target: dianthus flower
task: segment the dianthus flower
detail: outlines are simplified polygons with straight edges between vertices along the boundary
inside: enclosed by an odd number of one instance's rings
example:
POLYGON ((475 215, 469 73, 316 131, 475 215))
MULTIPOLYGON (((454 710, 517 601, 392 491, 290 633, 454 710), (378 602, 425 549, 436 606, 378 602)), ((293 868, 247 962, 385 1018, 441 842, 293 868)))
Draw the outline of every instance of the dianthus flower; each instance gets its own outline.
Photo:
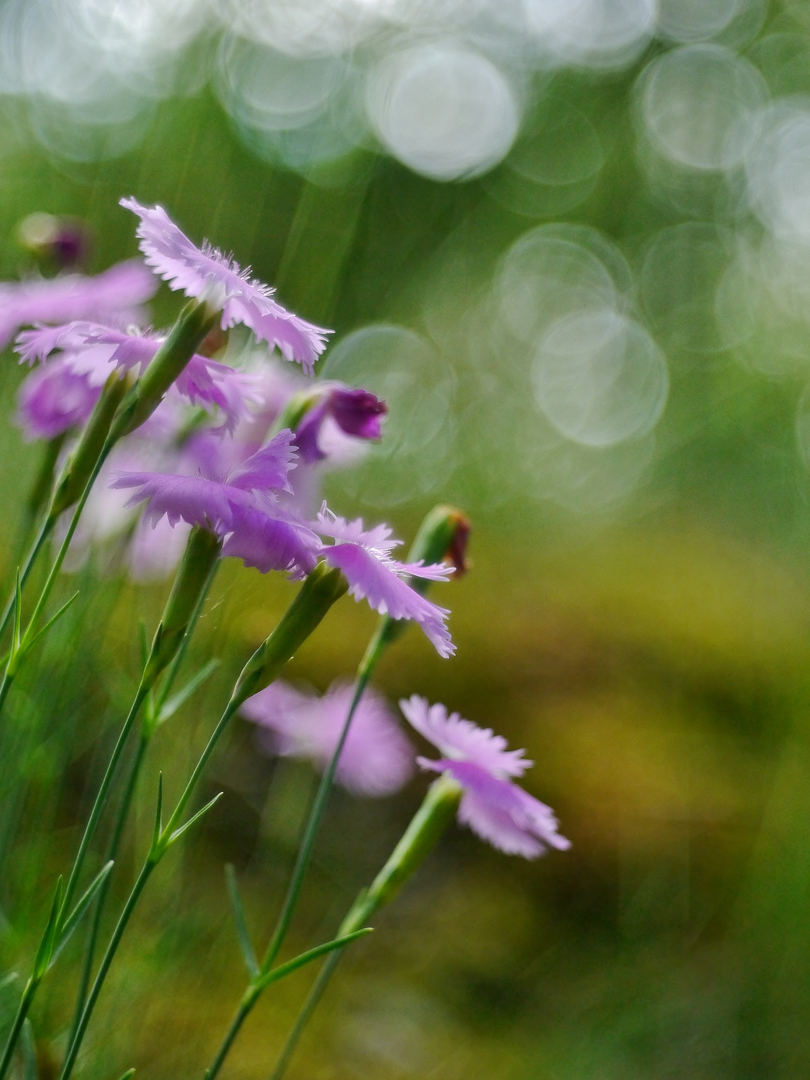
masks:
POLYGON ((296 429, 296 442, 299 448, 302 463, 311 464, 325 459, 328 455, 318 441, 325 422, 331 419, 343 434, 357 439, 376 440, 381 439, 381 419, 388 412, 386 404, 366 390, 350 388, 339 383, 321 383, 319 399, 306 413, 296 429))
POLYGON ((64 275, 48 279, 38 278, 17 282, 0 282, 0 350, 8 345, 19 328, 25 325, 63 323, 73 320, 114 318, 126 321, 139 318, 140 308, 156 291, 156 279, 141 261, 136 259, 117 264, 99 275, 90 277, 78 274, 64 275))
POLYGON ((295 466, 296 451, 292 444, 292 433, 286 430, 276 435, 269 443, 220 479, 155 472, 135 472, 122 475, 111 486, 116 489, 137 488, 125 506, 146 502, 145 520, 155 523, 166 515, 171 527, 181 520, 210 530, 224 540, 222 555, 241 558, 246 565, 262 571, 287 570, 294 579, 304 576, 315 567, 319 545, 318 537, 304 524, 278 504, 276 493, 290 490, 288 474, 295 466))
POLYGON ((391 551, 402 542, 391 538, 392 531, 386 524, 364 531, 362 518, 349 522, 328 510, 324 504, 318 516, 316 528, 318 532, 334 539, 335 544, 322 546, 319 553, 332 565, 340 568, 350 585, 349 593, 359 600, 365 598, 373 609, 396 620, 403 619, 416 621, 442 657, 454 655, 455 647, 445 624, 449 611, 432 603, 413 589, 405 579, 410 576, 435 581, 445 581, 454 568, 441 564, 425 566, 421 563, 400 563, 391 557, 391 551))
MULTIPOLYGON (((44 361, 55 352, 59 352, 63 366, 77 376, 85 377, 90 387, 96 387, 98 393, 111 372, 117 369, 128 370, 137 367, 143 370, 156 354, 163 340, 159 335, 132 333, 85 321, 75 321, 58 327, 43 327, 21 333, 17 340, 16 350, 24 362, 44 361)), ((194 354, 175 382, 174 388, 194 404, 218 408, 222 411, 227 429, 232 431, 237 422, 249 416, 247 405, 255 399, 256 376, 237 372, 228 366, 201 355, 194 354)))
POLYGON ((508 750, 506 740, 487 729, 482 729, 455 713, 449 715, 442 704, 429 705, 426 699, 415 695, 400 702, 400 708, 412 727, 437 748, 443 756, 438 760, 417 757, 417 763, 425 770, 450 774, 464 790, 458 813, 459 822, 468 826, 480 837, 505 853, 534 858, 550 847, 566 851, 571 843, 557 832, 557 821, 552 810, 511 781, 520 776, 534 763, 523 758, 524 750, 508 750))
MULTIPOLYGON (((321 697, 311 692, 303 692, 278 680, 245 702, 241 709, 242 715, 258 725, 259 745, 270 753, 309 760, 321 772, 325 770, 335 751, 352 702, 354 687, 350 684, 337 682, 321 697)), ((402 732, 384 698, 368 687, 358 703, 337 767, 336 781, 355 794, 374 797, 391 794, 401 788, 413 772, 413 749, 402 732)))
POLYGON ((37 368, 26 377, 18 390, 18 406, 14 421, 28 440, 45 439, 50 440, 74 427, 83 426, 92 412, 100 393, 100 387, 91 385, 87 378, 72 371, 68 365, 59 360, 50 364, 37 368))
POLYGON ((237 323, 245 324, 259 339, 279 348, 286 359, 299 361, 306 372, 311 373, 315 362, 326 346, 326 335, 331 332, 308 323, 285 309, 273 299, 274 289, 250 277, 249 269, 242 270, 236 262, 205 242, 199 249, 172 221, 161 206, 146 208, 132 198, 124 198, 120 204, 141 218, 137 233, 145 260, 172 289, 181 290, 189 297, 196 298, 212 288, 220 288, 224 295, 221 326, 225 330, 237 323))

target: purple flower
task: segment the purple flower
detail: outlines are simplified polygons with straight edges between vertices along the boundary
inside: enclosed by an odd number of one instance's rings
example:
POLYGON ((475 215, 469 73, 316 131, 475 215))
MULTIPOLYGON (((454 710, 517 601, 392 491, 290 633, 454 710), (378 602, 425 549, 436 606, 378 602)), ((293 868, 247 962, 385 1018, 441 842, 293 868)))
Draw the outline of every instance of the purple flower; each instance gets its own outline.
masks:
POLYGON ((238 322, 248 326, 258 338, 278 347, 287 360, 298 360, 310 374, 315 362, 326 346, 325 336, 331 332, 308 323, 286 310, 273 299, 273 289, 250 277, 249 269, 243 270, 232 260, 205 242, 202 249, 196 247, 172 221, 162 207, 146 208, 132 198, 121 199, 121 205, 135 213, 140 219, 137 234, 146 261, 172 288, 184 291, 187 296, 196 298, 212 287, 225 291, 221 325, 224 330, 238 322))
POLYGON ((337 383, 331 384, 323 384, 323 395, 304 416, 296 431, 296 442, 301 453, 301 461, 308 464, 324 459, 327 455, 317 441, 325 420, 331 418, 344 434, 367 441, 381 438, 381 418, 388 412, 386 404, 369 392, 361 389, 352 389, 337 383))
MULTIPOLYGON (((322 697, 295 689, 287 683, 277 681, 246 701, 241 710, 243 716, 260 726, 259 744, 274 754, 310 760, 320 772, 326 768, 335 750, 351 704, 354 688, 351 684, 334 683, 322 697)), ((413 751, 382 696, 367 688, 356 710, 339 761, 336 774, 336 781, 356 794, 375 797, 391 794, 401 788, 413 772, 413 751)))
POLYGON ((265 572, 272 569, 288 571, 293 577, 301 577, 314 569, 320 544, 316 535, 302 522, 278 505, 273 492, 288 489, 287 475, 295 464, 295 449, 292 445, 292 433, 286 430, 276 435, 268 444, 220 480, 202 477, 154 472, 135 472, 122 475, 111 486, 116 489, 137 488, 126 507, 147 502, 144 519, 155 524, 165 515, 172 527, 182 520, 190 525, 199 525, 216 533, 224 540, 223 554, 241 558, 245 564, 265 572))
POLYGON ((50 279, 37 278, 16 283, 8 282, 0 284, 0 349, 5 348, 21 326, 42 323, 65 323, 71 320, 107 318, 112 316, 126 321, 139 315, 139 307, 154 294, 156 287, 154 277, 140 260, 131 260, 118 264, 93 278, 80 275, 65 275, 50 279))
POLYGON ((403 578, 413 576, 433 581, 445 581, 454 568, 441 564, 423 567, 422 563, 406 564, 394 560, 389 552, 402 541, 390 539, 392 529, 384 525, 365 531, 361 519, 350 522, 331 513, 324 504, 318 518, 317 531, 336 540, 333 545, 324 545, 320 550, 321 555, 332 565, 340 568, 350 584, 349 593, 359 600, 365 598, 373 609, 394 619, 409 619, 417 622, 443 658, 453 655, 455 647, 445 624, 449 611, 432 603, 415 591, 403 578))
MULTIPOLYGON (((22 360, 31 364, 36 360, 43 360, 55 351, 60 350, 65 364, 77 375, 86 375, 93 385, 101 386, 112 371, 118 368, 126 370, 139 366, 144 369, 156 354, 163 340, 160 336, 130 333, 86 321, 75 321, 62 326, 38 328, 20 333, 16 349, 22 360)), ((225 427, 232 432, 238 421, 249 418, 248 404, 257 401, 257 376, 238 372, 210 358, 195 354, 175 382, 174 388, 194 404, 219 408, 225 417, 225 427)))
POLYGON ((22 429, 26 440, 52 439, 73 427, 84 424, 92 412, 101 390, 91 385, 85 377, 76 374, 65 364, 57 360, 32 371, 21 384, 18 394, 18 407, 14 422, 22 429))
POLYGON ((455 713, 449 715, 442 704, 429 705, 426 699, 415 695, 400 702, 400 708, 411 725, 440 751, 442 758, 435 760, 417 757, 420 768, 451 775, 464 789, 458 815, 460 823, 468 825, 477 835, 505 853, 534 858, 550 847, 566 851, 571 843, 557 832, 557 821, 552 810, 511 781, 513 777, 520 777, 533 763, 523 758, 524 750, 509 751, 505 740, 488 729, 482 729, 455 713))

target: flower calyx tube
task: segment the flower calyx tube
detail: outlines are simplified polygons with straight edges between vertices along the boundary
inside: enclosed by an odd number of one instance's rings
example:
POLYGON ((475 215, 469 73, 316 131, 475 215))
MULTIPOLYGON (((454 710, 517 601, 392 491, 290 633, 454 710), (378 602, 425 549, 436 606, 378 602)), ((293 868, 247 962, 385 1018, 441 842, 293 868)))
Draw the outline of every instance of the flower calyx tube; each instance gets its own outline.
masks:
POLYGON ((231 705, 234 711, 250 697, 278 677, 299 647, 311 634, 334 603, 348 591, 348 582, 338 569, 329 567, 324 561, 320 561, 304 582, 297 596, 273 632, 256 650, 244 667, 231 695, 231 705))
POLYGON ((196 525, 192 530, 161 620, 155 634, 143 675, 143 682, 149 687, 153 686, 159 675, 174 658, 184 637, 192 623, 202 596, 206 590, 222 550, 222 540, 212 532, 196 525))
POLYGON ((144 423, 159 405, 168 389, 182 373, 201 343, 216 324, 221 314, 218 304, 222 299, 220 294, 203 296, 186 304, 169 334, 161 344, 146 370, 121 406, 110 434, 112 440, 116 441, 144 423))

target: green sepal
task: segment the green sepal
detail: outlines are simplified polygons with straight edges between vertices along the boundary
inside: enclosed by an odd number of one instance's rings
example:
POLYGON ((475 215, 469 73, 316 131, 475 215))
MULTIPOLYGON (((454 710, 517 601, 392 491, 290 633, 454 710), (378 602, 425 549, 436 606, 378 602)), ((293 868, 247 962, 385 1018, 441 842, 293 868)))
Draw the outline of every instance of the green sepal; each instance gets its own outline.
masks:
POLYGON ((253 984, 252 988, 256 993, 260 993, 269 985, 290 974, 301 967, 335 950, 343 948, 352 942, 373 932, 373 928, 366 927, 338 937, 307 951, 279 966, 262 976, 253 984))
POLYGON ((225 875, 228 892, 232 907, 235 927, 240 948, 248 972, 252 980, 258 975, 260 969, 250 937, 247 925, 245 913, 239 890, 234 866, 228 862, 225 866, 225 875))
POLYGON ((67 943, 94 897, 112 870, 114 863, 111 859, 95 877, 85 892, 76 904, 72 912, 61 926, 58 941, 54 948, 46 970, 50 969, 67 943))
POLYGON ((61 875, 57 883, 48 921, 36 954, 31 980, 38 983, 48 969, 58 933, 64 889, 64 882, 61 875))

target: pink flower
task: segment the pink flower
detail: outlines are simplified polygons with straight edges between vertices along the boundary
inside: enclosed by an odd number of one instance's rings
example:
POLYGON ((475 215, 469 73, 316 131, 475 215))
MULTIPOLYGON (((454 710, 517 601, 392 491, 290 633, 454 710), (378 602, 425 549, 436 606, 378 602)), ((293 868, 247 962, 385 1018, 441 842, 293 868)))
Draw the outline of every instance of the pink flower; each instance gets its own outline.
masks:
POLYGON ((270 570, 286 570, 296 579, 308 573, 315 567, 319 545, 318 537, 302 522, 278 504, 274 492, 289 490, 288 474, 295 464, 295 449, 292 445, 292 432, 285 430, 276 435, 268 444, 231 471, 221 481, 204 477, 154 472, 135 472, 122 475, 110 486, 137 489, 125 506, 130 507, 140 502, 148 503, 143 518, 155 524, 166 515, 172 528, 180 521, 206 528, 220 536, 224 541, 223 554, 241 558, 247 566, 266 572, 270 570))
POLYGON ((0 349, 6 347, 21 326, 45 323, 60 323, 83 319, 101 319, 112 316, 123 321, 138 317, 140 306, 157 291, 154 277, 140 260, 130 260, 118 264, 94 277, 75 274, 46 279, 38 278, 15 283, 11 282, 0 283, 0 349))
POLYGON ((248 326, 259 339, 278 347, 287 360, 298 360, 306 372, 311 373, 315 362, 326 346, 326 335, 332 332, 312 325, 286 310, 273 299, 273 289, 250 277, 249 269, 241 270, 238 264, 205 242, 202 249, 196 247, 172 221, 162 207, 146 208, 132 198, 121 199, 121 204, 141 218, 137 233, 146 262, 174 289, 183 290, 188 297, 200 297, 206 289, 218 288, 225 292, 221 324, 224 330, 239 322, 248 326))
POLYGON ((331 418, 342 433, 351 437, 367 440, 377 440, 381 438, 381 418, 388 412, 386 404, 369 392, 361 389, 352 389, 337 383, 321 383, 322 397, 305 415, 296 430, 296 442, 301 453, 302 463, 313 463, 324 459, 328 456, 319 443, 319 436, 324 422, 331 418))
MULTIPOLYGON (((148 366, 164 339, 158 335, 130 333, 86 321, 75 321, 62 326, 39 328, 21 333, 17 340, 16 350, 24 362, 41 361, 60 349, 63 362, 74 374, 86 377, 91 385, 100 387, 113 370, 148 366)), ((225 419, 225 427, 232 431, 239 421, 249 418, 248 404, 258 401, 256 376, 237 372, 228 366, 195 353, 174 384, 174 389, 194 404, 220 409, 225 419)))
POLYGON ((441 564, 424 567, 421 563, 405 564, 394 560, 389 553, 402 542, 390 539, 392 530, 384 524, 365 531, 362 519, 349 522, 327 510, 325 503, 318 517, 317 532, 335 539, 334 545, 324 545, 319 551, 328 563, 340 568, 350 584, 349 593, 359 600, 365 598, 373 609, 394 619, 406 619, 416 621, 442 657, 454 655, 455 647, 445 624, 449 611, 432 603, 413 589, 404 578, 411 576, 436 581, 445 581, 454 568, 441 564))
POLYGON ((50 440, 74 427, 82 426, 92 413, 101 389, 91 386, 85 377, 77 375, 65 364, 58 360, 47 365, 43 365, 29 374, 20 386, 18 394, 18 407, 14 421, 22 430, 26 440, 45 439, 50 440))
MULTIPOLYGON (((283 682, 277 681, 246 701, 241 710, 242 714, 260 727, 260 744, 274 754, 310 760, 322 772, 332 758, 348 714, 354 691, 352 684, 334 683, 322 698, 311 692, 302 692, 283 682)), ((401 788, 413 772, 413 750, 384 699, 369 687, 364 693, 356 710, 341 755, 336 774, 336 781, 356 794, 375 797, 391 794, 401 788)))
POLYGON ((477 835, 505 853, 534 858, 550 847, 566 851, 571 843, 557 832, 557 821, 552 810, 511 781, 513 777, 520 777, 533 763, 525 759, 523 750, 509 751, 505 740, 488 729, 482 729, 455 713, 449 715, 443 704, 429 705, 426 699, 415 695, 400 702, 400 708, 410 724, 442 753, 443 758, 435 760, 417 757, 420 768, 451 775, 464 789, 458 815, 459 822, 468 825, 477 835))

